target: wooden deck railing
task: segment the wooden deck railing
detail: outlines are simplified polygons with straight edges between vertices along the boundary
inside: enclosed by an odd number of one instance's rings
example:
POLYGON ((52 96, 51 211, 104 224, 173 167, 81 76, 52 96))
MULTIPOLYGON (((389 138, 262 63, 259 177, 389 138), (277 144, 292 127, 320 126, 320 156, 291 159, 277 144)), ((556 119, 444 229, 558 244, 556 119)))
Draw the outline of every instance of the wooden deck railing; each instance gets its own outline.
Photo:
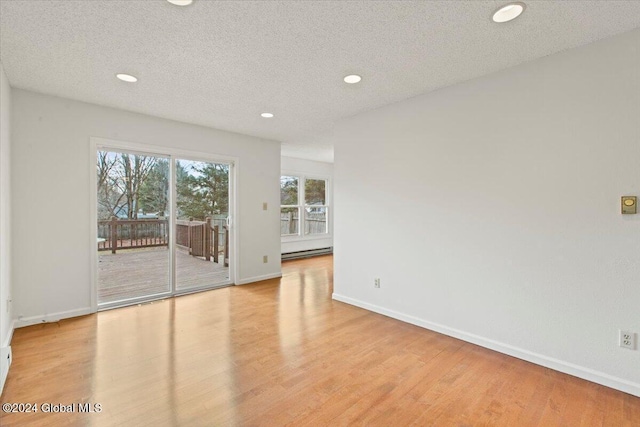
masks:
MULTIPOLYGON (((167 219, 149 219, 127 220, 118 219, 114 217, 110 220, 98 221, 98 251, 105 251, 110 250, 114 255, 117 250, 164 246, 168 246, 169 238, 169 224, 167 219)), ((213 225, 214 220, 208 217, 205 221, 183 220, 176 221, 176 244, 187 249, 192 256, 205 258, 208 262, 212 259, 218 264, 220 248, 223 253, 225 266, 228 266, 229 241, 229 231, 227 226, 213 225)))
POLYGON ((110 250, 115 254, 117 249, 146 248, 146 247, 167 246, 169 233, 167 219, 153 219, 124 220, 113 218, 114 219, 98 221, 98 237, 106 240, 98 243, 98 251, 110 250))
MULTIPOLYGON (((208 261, 213 258, 214 262, 218 263, 221 246, 221 241, 225 242, 223 252, 225 260, 225 265, 228 265, 228 229, 225 224, 222 228, 217 224, 213 224, 215 220, 208 217, 204 221, 188 220, 176 220, 176 244, 189 250, 189 253, 194 256, 203 257, 208 261)), ((216 220, 219 222, 223 220, 216 220)))

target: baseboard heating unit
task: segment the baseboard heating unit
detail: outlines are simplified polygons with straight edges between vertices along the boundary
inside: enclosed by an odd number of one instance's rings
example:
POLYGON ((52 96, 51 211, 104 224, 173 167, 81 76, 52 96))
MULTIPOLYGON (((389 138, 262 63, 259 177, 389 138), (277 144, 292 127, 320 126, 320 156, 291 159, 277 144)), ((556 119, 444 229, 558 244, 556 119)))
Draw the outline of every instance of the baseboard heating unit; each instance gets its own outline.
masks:
POLYGON ((333 254, 333 247, 328 247, 324 248, 310 250, 300 251, 287 253, 283 253, 281 256, 282 261, 294 259, 311 257, 321 255, 333 254))

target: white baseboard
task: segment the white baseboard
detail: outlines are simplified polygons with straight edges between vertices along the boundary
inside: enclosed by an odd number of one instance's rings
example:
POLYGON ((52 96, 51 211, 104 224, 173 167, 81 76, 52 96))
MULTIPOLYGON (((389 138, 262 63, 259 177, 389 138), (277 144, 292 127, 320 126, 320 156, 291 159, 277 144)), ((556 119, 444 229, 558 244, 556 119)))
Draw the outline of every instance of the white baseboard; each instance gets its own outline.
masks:
POLYGON ((16 327, 15 323, 15 319, 12 319, 10 325, 9 331, 6 338, 4 342, 0 343, 0 347, 8 347, 10 346, 13 334, 16 327))
POLYGON ((337 301, 343 302, 405 322, 468 342, 545 367, 599 384, 640 397, 640 384, 636 383, 601 372, 516 347, 432 322, 391 310, 338 294, 333 293, 332 298, 337 301))
POLYGON ((86 315, 90 314, 94 312, 90 307, 87 308, 79 309, 43 315, 28 317, 19 318, 15 320, 14 324, 15 328, 25 327, 37 324, 46 323, 56 322, 63 319, 86 315))
POLYGON ((277 278, 281 278, 283 274, 279 273, 273 273, 271 274, 256 276, 252 277, 243 279, 236 281, 235 285, 242 285, 256 282, 266 280, 277 278))
POLYGON ((15 327, 15 320, 12 320, 10 324, 9 330, 4 342, 0 343, 0 364, 3 364, 0 368, 0 394, 2 393, 10 367, 10 366, 5 365, 5 358, 6 354, 11 355, 11 350, 10 346, 13 334, 15 327))
POLYGON ((10 346, 0 347, 0 396, 3 390, 10 368, 12 360, 12 354, 10 346))

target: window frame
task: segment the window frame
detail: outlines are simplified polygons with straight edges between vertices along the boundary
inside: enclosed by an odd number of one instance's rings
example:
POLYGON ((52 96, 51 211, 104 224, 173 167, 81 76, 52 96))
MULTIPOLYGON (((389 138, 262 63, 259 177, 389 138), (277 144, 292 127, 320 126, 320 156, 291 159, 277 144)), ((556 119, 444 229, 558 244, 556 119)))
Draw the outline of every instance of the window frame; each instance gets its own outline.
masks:
POLYGON ((298 209, 298 232, 295 234, 281 234, 281 240, 286 241, 311 240, 332 238, 331 217, 331 178, 328 176, 302 173, 293 171, 285 171, 281 171, 280 176, 294 177, 298 179, 298 205, 280 205, 280 209, 287 208, 294 208, 298 209), (321 233, 309 234, 304 232, 306 226, 305 207, 322 208, 326 209, 326 233, 321 233), (325 181, 325 205, 307 205, 305 188, 307 179, 312 180, 321 180, 325 181))
POLYGON ((280 214, 282 217, 282 209, 297 209, 298 213, 298 229, 297 233, 291 234, 281 234, 281 238, 290 237, 296 237, 300 236, 301 228, 301 204, 300 206, 301 198, 300 188, 301 186, 301 177, 296 174, 290 174, 280 173, 280 181, 282 184, 282 177, 289 177, 297 179, 297 205, 280 205, 280 214))

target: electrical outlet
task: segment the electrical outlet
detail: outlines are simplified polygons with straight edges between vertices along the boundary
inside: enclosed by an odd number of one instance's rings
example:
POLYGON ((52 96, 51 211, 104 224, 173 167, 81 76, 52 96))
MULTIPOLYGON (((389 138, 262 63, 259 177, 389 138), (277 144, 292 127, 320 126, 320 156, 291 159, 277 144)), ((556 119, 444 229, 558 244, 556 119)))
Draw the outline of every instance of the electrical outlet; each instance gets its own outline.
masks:
POLYGON ((636 334, 632 332, 620 330, 619 333, 619 346, 623 348, 632 349, 630 350, 635 350, 636 338, 636 334))
POLYGON ((263 202, 263 210, 267 211, 266 210, 268 209, 268 205, 267 202, 263 202))
POLYGON ((374 281, 374 287, 376 288, 380 288, 380 278, 375 278, 374 281))
POLYGON ((263 263, 268 263, 268 257, 269 256, 265 255, 263 257, 263 263))

